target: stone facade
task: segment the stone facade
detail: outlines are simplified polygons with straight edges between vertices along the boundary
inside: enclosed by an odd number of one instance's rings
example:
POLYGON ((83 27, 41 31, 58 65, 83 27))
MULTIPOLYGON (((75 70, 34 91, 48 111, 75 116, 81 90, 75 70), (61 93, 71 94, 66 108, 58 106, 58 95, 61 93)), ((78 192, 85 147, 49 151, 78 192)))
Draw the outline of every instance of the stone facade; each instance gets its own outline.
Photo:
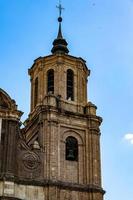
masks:
POLYGON ((83 59, 68 55, 68 49, 66 49, 66 43, 59 33, 57 38, 52 45, 55 45, 52 50, 53 54, 45 57, 41 57, 35 60, 29 72, 31 83, 31 110, 27 120, 24 123, 24 128, 20 128, 21 123, 20 119, 22 112, 17 110, 16 102, 11 99, 6 92, 0 89, 0 199, 40 200, 103 200, 104 191, 101 185, 101 171, 100 148, 100 131, 99 127, 102 121, 101 117, 96 115, 96 106, 90 102, 87 102, 87 81, 90 71, 87 67, 86 63, 83 59), (53 74, 48 75, 50 69, 53 74), (50 92, 48 88, 52 88, 50 92))

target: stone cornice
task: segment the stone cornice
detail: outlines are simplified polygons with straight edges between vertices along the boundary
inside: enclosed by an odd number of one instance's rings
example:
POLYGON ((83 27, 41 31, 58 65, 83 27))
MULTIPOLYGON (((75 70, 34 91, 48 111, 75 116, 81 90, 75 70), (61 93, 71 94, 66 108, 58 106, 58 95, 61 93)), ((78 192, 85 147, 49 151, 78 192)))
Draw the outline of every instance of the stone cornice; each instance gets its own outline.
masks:
POLYGON ((90 75, 90 71, 87 66, 86 63, 86 62, 83 58, 79 57, 72 56, 72 55, 57 54, 55 55, 50 55, 42 57, 40 57, 34 60, 34 62, 30 69, 28 71, 29 75, 31 75, 34 68, 38 63, 43 63, 45 64, 50 62, 51 64, 51 62, 55 63, 58 61, 56 60, 61 58, 65 61, 63 62, 73 62, 75 66, 75 61, 77 64, 77 62, 82 64, 83 66, 84 64, 85 70, 86 70, 88 75, 90 75))
POLYGON ((2 196, 0 196, 0 200, 21 200, 21 199, 14 197, 2 196))
POLYGON ((64 189, 74 191, 89 192, 96 193, 100 193, 104 195, 105 193, 105 192, 100 186, 92 184, 81 184, 66 182, 61 181, 57 180, 53 181, 55 180, 45 180, 47 179, 41 180, 32 180, 21 178, 15 177, 13 178, 0 178, 0 180, 12 181, 17 184, 26 185, 34 186, 51 187, 59 187, 60 189, 64 189))
POLYGON ((20 120, 20 119, 23 114, 23 112, 16 110, 1 109, 0 109, 0 118, 11 119, 16 120, 20 120))

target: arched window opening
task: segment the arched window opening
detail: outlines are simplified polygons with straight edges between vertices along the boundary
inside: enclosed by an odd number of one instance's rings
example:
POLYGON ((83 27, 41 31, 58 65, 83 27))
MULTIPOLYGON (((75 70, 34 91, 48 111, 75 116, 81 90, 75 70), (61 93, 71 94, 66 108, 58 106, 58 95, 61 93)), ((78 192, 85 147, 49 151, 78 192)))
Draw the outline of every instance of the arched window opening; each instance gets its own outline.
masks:
POLYGON ((70 69, 68 69, 67 72, 67 99, 70 100, 74 101, 74 74, 72 70, 70 69))
POLYGON ((53 94, 54 92, 54 71, 55 70, 51 69, 47 72, 47 90, 48 94, 49 92, 53 94))
POLYGON ((38 78, 36 78, 35 81, 34 96, 34 106, 36 106, 38 102, 38 78))
POLYGON ((78 143, 77 139, 71 136, 69 136, 66 140, 66 160, 74 161, 78 161, 78 143))

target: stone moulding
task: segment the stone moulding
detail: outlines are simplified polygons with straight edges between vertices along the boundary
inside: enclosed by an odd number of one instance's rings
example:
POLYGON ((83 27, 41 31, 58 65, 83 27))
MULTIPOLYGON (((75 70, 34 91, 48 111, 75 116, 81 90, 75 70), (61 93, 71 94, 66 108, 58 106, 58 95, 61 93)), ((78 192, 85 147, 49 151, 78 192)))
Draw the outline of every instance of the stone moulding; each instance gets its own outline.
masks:
POLYGON ((13 197, 0 196, 0 200, 21 200, 21 199, 13 197))
POLYGON ((87 185, 74 183, 58 181, 48 180, 44 179, 46 180, 36 180, 22 179, 15 177, 17 178, 6 178, 6 181, 12 181, 17 184, 24 185, 34 186, 49 187, 59 187, 61 189, 69 190, 74 191, 87 192, 96 193, 100 193, 104 195, 106 193, 102 188, 97 186, 98 185, 93 185, 89 184, 87 185))

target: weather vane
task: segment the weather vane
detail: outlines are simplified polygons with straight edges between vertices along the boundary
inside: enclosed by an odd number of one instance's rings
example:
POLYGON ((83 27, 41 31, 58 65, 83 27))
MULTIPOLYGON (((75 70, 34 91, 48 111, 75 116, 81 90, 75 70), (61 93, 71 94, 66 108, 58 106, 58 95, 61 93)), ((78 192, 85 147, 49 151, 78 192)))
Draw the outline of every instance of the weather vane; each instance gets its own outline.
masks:
POLYGON ((59 0, 59 6, 55 6, 59 9, 59 17, 61 18, 62 13, 62 9, 63 11, 64 9, 61 4, 61 0, 59 0))

